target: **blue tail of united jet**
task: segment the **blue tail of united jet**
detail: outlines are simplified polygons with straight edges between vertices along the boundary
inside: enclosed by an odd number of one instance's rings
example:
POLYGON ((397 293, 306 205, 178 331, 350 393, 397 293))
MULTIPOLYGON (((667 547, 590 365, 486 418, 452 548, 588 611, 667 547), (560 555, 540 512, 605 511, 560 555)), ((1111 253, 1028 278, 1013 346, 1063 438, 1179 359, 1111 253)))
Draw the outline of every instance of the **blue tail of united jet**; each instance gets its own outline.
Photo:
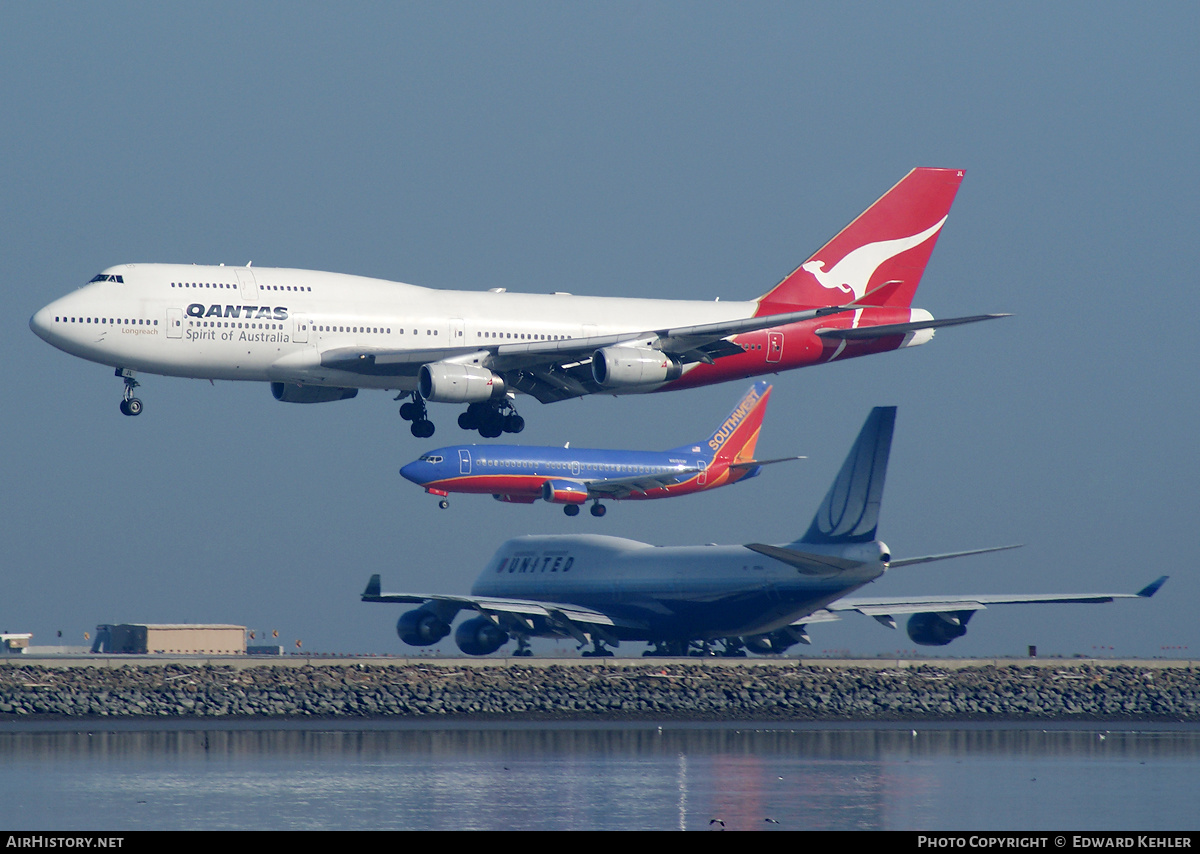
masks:
POLYGON ((873 409, 818 510, 808 530, 798 542, 813 544, 845 544, 869 542, 875 539, 896 414, 896 406, 873 409))

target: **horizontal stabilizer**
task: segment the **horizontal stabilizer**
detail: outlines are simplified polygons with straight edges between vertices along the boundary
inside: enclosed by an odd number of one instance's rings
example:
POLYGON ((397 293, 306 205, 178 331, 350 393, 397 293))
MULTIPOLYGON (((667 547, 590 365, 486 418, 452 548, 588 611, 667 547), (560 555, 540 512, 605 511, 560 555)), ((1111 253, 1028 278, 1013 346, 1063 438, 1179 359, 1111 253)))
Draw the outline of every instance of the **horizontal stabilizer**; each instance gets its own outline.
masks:
POLYGON ((836 574, 860 566, 861 562, 843 559, 827 555, 803 552, 793 549, 757 543, 745 544, 748 549, 780 561, 796 568, 802 573, 810 575, 825 575, 836 574))
POLYGON ((1016 544, 1004 546, 983 548, 971 550, 895 560, 890 561, 889 566, 893 568, 938 561, 948 559, 973 555, 1019 548, 1023 544, 1016 544))
POLYGON ((764 460, 753 460, 734 463, 729 466, 730 469, 747 469, 760 466, 795 460, 807 459, 807 456, 793 456, 789 457, 779 458, 764 460))
POLYGON ((960 325, 1010 316, 1012 315, 1000 313, 943 319, 933 319, 922 321, 851 328, 825 328, 816 330, 815 334, 822 338, 846 340, 866 340, 904 334, 925 329, 932 329, 960 325))

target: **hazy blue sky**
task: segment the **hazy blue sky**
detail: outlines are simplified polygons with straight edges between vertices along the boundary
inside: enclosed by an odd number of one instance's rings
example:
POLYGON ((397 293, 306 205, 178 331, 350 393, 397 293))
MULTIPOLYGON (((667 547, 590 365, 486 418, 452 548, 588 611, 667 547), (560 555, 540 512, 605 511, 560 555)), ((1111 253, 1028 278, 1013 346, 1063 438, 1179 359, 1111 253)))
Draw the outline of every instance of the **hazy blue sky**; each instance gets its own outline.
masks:
MULTIPOLYGON (((8 390, 0 416, 3 567, 0 629, 34 631, 34 643, 77 642, 99 622, 230 622, 270 630, 311 650, 401 651, 393 627, 401 609, 357 601, 369 574, 382 572, 385 588, 463 594, 501 540, 522 533, 599 531, 664 544, 790 541, 802 532, 872 405, 900 406, 880 533, 897 557, 1023 541, 1024 550, 891 572, 867 593, 1133 591, 1164 572, 1173 577, 1156 599, 1107 605, 997 608, 981 613, 947 653, 991 656, 1015 652, 1156 654, 1169 645, 1197 650, 1197 433, 1200 9, 1196 4, 400 3, 29 3, 0 1, 0 254, 9 272, 0 300, 8 390), (113 370, 56 352, 27 329, 32 312, 115 263, 160 261, 304 267, 383 277, 433 287, 707 299, 757 297, 916 165, 962 168, 968 172, 914 304, 941 316, 1012 311, 1014 318, 941 332, 928 346, 778 376, 759 454, 809 456, 742 485, 672 501, 612 505, 605 519, 458 495, 447 512, 396 472, 425 449, 473 438, 453 425, 458 407, 434 406, 437 435, 414 440, 384 392, 312 407, 276 403, 265 386, 142 376, 143 416, 123 418, 113 370)), ((708 434, 748 382, 676 394, 542 404, 522 399, 526 443, 669 448, 708 434)), ((814 648, 869 654, 914 648, 907 636, 862 617, 813 628, 814 648)))

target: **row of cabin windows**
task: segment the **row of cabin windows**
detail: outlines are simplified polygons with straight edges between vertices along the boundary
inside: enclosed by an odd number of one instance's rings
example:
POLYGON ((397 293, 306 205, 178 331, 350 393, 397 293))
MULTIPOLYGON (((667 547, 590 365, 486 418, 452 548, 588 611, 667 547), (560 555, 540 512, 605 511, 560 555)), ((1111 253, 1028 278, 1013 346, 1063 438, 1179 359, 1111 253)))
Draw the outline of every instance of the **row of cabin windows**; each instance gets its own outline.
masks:
POLYGON ((222 328, 252 328, 261 329, 280 330, 284 329, 283 324, 279 324, 271 323, 267 324, 259 323, 247 323, 219 321, 188 321, 189 327, 222 328))
POLYGON ((89 323, 115 325, 152 325, 157 326, 159 321, 144 319, 98 318, 86 317, 88 318, 79 317, 55 316, 55 322, 70 323, 89 323))
POLYGON ((490 339, 498 338, 503 339, 534 340, 566 340, 572 336, 562 335, 525 333, 485 332, 477 332, 477 338, 490 339))
MULTIPOLYGON (((668 471, 670 469, 658 466, 611 464, 602 464, 590 463, 580 465, 581 470, 636 474, 654 474, 668 471)), ((480 466, 505 467, 518 467, 538 469, 560 468, 565 469, 573 468, 573 464, 562 462, 554 462, 515 460, 489 460, 481 458, 475 461, 480 466)), ((441 457, 436 459, 430 458, 429 462, 441 462, 441 457)))
MULTIPOLYGON (((170 282, 171 288, 195 288, 238 289, 239 285, 232 283, 182 283, 170 282)), ((312 292, 312 287, 268 285, 258 284, 259 288, 265 290, 296 292, 312 292)))
MULTIPOLYGON (((316 331, 325 332, 345 332, 375 334, 391 334, 391 328, 374 327, 344 326, 319 325, 315 327, 316 331)), ((404 333, 404 329, 400 329, 400 334, 404 333)), ((415 329, 413 334, 418 334, 415 329)))

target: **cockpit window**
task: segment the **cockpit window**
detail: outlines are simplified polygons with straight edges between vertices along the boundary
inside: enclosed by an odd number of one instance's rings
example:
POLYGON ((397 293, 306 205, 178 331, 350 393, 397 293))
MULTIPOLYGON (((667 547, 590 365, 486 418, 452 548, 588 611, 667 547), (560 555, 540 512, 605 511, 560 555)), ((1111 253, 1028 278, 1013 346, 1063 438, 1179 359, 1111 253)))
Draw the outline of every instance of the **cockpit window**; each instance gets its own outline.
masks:
POLYGON ((433 463, 439 463, 443 461, 443 457, 438 455, 433 455, 425 454, 427 455, 422 455, 419 459, 426 462, 433 463))
POLYGON ((105 274, 101 273, 93 277, 88 283, 109 281, 119 283, 123 283, 123 276, 119 275, 105 274))

